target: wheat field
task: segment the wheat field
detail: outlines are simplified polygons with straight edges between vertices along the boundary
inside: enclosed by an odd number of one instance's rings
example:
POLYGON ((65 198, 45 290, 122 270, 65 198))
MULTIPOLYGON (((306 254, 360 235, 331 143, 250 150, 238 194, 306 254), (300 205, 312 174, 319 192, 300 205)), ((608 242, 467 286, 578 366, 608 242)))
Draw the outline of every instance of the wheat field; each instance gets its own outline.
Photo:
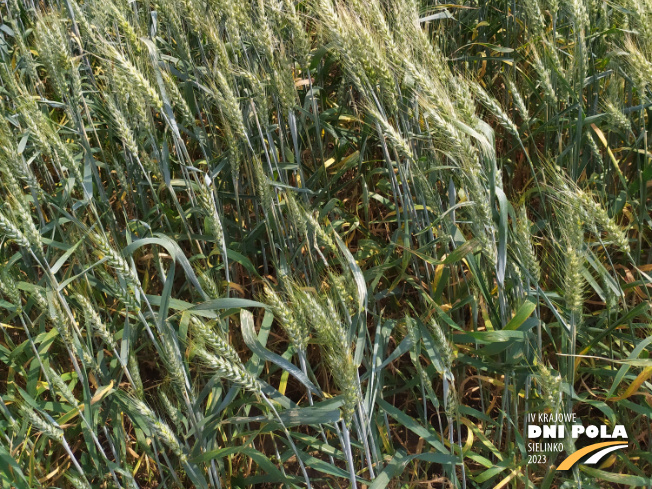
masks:
POLYGON ((652 487, 652 249, 651 214, 652 2, 648 0, 492 0, 445 5, 429 0, 5 0, 0 11, 0 488, 33 488, 563 488, 652 487), (582 444, 568 435, 558 441, 563 449, 532 462, 525 426, 533 413, 574 414, 586 424, 626 427, 628 446, 595 465, 581 464, 557 472, 558 463, 582 444))

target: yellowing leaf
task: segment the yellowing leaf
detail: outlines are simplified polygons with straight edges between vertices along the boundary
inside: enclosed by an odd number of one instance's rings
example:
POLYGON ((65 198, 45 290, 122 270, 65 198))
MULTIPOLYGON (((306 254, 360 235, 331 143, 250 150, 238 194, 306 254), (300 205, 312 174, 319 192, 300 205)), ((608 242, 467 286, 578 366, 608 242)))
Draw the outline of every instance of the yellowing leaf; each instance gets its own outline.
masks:
POLYGON ((112 379, 111 382, 106 386, 98 388, 98 389, 91 400, 91 405, 93 405, 100 401, 100 400, 108 395, 113 389, 114 382, 112 379))
POLYGON ((652 376, 652 367, 646 367, 629 386, 624 393, 620 396, 609 399, 609 401, 619 401, 627 398, 636 393, 641 385, 652 376))

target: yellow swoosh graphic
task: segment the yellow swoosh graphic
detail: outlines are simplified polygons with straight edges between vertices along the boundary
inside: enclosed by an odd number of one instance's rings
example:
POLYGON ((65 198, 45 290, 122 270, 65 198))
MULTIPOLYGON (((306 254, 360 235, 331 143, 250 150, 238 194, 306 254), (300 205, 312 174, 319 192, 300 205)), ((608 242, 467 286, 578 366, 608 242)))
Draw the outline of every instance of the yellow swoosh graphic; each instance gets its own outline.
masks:
POLYGON ((619 444, 624 444, 624 441, 614 441, 610 442, 603 442, 590 445, 579 450, 575 452, 564 460, 559 466, 556 470, 567 470, 571 468, 576 462, 584 456, 597 450, 604 447, 611 446, 619 444))

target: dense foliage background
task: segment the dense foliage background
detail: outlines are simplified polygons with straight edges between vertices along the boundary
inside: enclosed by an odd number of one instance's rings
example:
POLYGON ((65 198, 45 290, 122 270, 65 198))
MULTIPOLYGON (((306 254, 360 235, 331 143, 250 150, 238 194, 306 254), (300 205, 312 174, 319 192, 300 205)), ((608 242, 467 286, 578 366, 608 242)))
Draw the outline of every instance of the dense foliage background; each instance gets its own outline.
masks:
POLYGON ((0 484, 4 487, 202 487, 583 487, 652 486, 652 386, 650 286, 652 272, 649 132, 652 79, 652 2, 634 0, 502 0, 441 5, 427 0, 84 0, 7 0, 1 7, 0 44, 0 321, 0 484), (571 472, 555 472, 555 464, 576 449, 571 438, 543 464, 529 463, 524 434, 527 413, 577 413, 585 424, 625 424, 630 444, 598 466, 580 465, 571 472))

